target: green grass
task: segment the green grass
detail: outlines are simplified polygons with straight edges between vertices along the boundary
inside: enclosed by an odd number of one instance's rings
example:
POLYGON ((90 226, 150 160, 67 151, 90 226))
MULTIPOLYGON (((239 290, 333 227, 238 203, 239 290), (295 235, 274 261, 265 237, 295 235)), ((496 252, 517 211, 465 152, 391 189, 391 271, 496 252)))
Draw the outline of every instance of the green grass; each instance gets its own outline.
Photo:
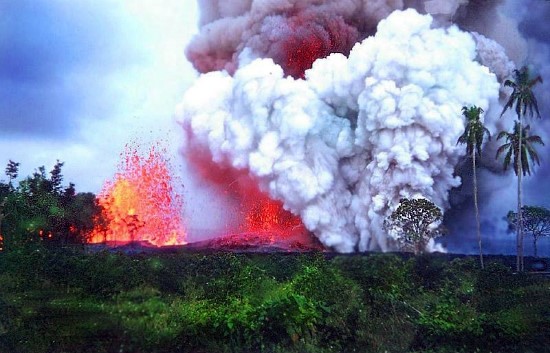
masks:
POLYGON ((386 254, 328 257, 322 254, 271 254, 191 253, 140 255, 105 253, 86 254, 65 251, 0 253, 0 352, 49 353, 74 352, 193 352, 197 353, 244 352, 434 352, 550 352, 550 281, 542 277, 514 274, 498 261, 489 265, 480 271, 474 258, 452 259, 435 255, 409 258, 386 254))

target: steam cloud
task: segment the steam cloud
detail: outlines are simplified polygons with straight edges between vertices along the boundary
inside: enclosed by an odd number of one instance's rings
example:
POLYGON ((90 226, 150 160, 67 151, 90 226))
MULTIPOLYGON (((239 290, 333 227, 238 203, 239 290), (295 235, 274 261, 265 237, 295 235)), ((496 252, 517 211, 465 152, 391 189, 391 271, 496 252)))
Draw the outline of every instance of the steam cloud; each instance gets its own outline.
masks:
POLYGON ((361 251, 373 249, 390 250, 392 245, 382 228, 382 222, 397 206, 400 198, 423 196, 445 209, 449 207, 448 192, 460 184, 460 178, 454 175, 454 169, 465 150, 455 142, 465 127, 460 113, 463 105, 477 105, 486 111, 486 123, 493 132, 500 109, 498 79, 506 77, 513 66, 501 46, 479 33, 470 34, 449 23, 450 18, 464 9, 464 1, 446 2, 433 0, 420 3, 435 16, 423 15, 412 9, 399 11, 407 5, 402 1, 244 1, 237 3, 203 1, 202 31, 188 48, 187 54, 199 71, 205 72, 186 93, 176 115, 185 131, 184 151, 192 156, 249 173, 264 192, 283 202, 285 208, 300 216, 305 225, 327 246, 342 252, 361 251), (304 42, 313 43, 306 51, 315 50, 315 55, 294 57, 296 51, 304 42), (353 42, 361 38, 367 38, 351 47, 353 42), (312 62, 312 69, 302 72, 312 62), (319 60, 330 52, 337 52, 319 60))

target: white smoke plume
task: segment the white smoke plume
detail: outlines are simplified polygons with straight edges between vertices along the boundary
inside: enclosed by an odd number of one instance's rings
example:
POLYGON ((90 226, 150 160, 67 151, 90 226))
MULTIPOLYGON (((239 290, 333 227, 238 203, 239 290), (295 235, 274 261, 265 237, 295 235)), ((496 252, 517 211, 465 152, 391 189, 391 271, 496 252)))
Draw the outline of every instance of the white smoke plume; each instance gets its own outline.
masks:
MULTIPOLYGON (((448 192, 460 184, 460 178, 454 175, 454 169, 464 152, 464 147, 455 144, 464 127, 461 111, 463 105, 476 105, 487 111, 486 122, 491 126, 500 112, 498 80, 485 64, 500 76, 509 66, 505 55, 492 54, 488 40, 462 31, 457 26, 439 27, 430 15, 421 15, 414 10, 394 11, 405 6, 403 1, 266 1, 243 1, 241 6, 221 7, 222 2, 204 2, 213 6, 201 19, 210 31, 203 31, 188 49, 188 55, 200 71, 225 70, 203 74, 186 93, 176 114, 186 133, 184 150, 223 166, 248 172, 271 197, 284 202, 284 207, 300 217, 307 228, 327 246, 341 252, 362 251, 373 249, 392 250, 381 223, 397 207, 400 197, 426 197, 444 209, 448 208, 448 192), (287 65, 289 57, 278 59, 277 39, 277 35, 263 29, 269 23, 285 34, 287 24, 298 20, 283 14, 290 11, 313 11, 318 7, 328 7, 333 15, 322 17, 320 28, 329 28, 324 34, 315 29, 315 38, 330 38, 334 32, 330 28, 345 29, 346 41, 357 36, 368 38, 352 47, 348 57, 345 48, 333 45, 327 51, 343 52, 315 61, 302 80, 293 78, 301 75, 286 71, 271 59, 258 59, 269 55, 287 65), (227 41, 220 43, 211 41, 213 32, 223 30, 220 21, 226 23, 227 41), (484 43, 483 50, 476 50, 476 41, 484 43)), ((464 1, 457 1, 457 7, 438 11, 445 14, 460 8, 464 1)), ((431 1, 431 11, 438 1, 431 1)))

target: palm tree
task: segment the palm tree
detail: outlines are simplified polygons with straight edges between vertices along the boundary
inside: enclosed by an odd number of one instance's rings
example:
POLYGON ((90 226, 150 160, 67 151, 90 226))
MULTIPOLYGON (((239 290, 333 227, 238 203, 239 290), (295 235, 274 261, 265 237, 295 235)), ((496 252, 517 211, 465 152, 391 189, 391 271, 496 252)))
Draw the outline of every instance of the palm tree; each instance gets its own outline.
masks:
POLYGON ((478 195, 477 186, 476 163, 476 155, 481 157, 481 148, 485 134, 487 134, 489 139, 491 138, 489 130, 485 128, 480 119, 480 115, 484 112, 482 108, 474 106, 468 107, 464 106, 462 109, 462 113, 466 120, 466 124, 464 132, 458 139, 457 144, 465 144, 466 148, 467 154, 471 155, 472 160, 473 176, 474 200, 476 219, 476 227, 479 250, 481 268, 483 269, 484 267, 480 227, 479 211, 477 193, 478 195))
POLYGON ((536 98, 531 89, 538 83, 542 83, 542 79, 540 75, 534 78, 530 78, 530 73, 528 67, 524 66, 519 70, 514 70, 514 80, 507 80, 504 82, 504 86, 511 87, 513 91, 508 100, 501 113, 501 117, 508 109, 512 109, 515 103, 515 112, 521 122, 521 117, 526 115, 529 110, 529 114, 532 118, 534 112, 539 119, 540 115, 536 98))
MULTIPOLYGON (((542 78, 538 76, 532 79, 527 66, 523 66, 520 70, 514 70, 514 80, 506 80, 503 86, 511 87, 513 91, 503 109, 501 116, 509 109, 515 107, 515 111, 518 118, 519 125, 518 129, 519 133, 517 149, 517 155, 521 155, 522 143, 523 139, 521 135, 523 133, 522 124, 522 118, 529 110, 529 114, 532 118, 534 111, 540 119, 540 113, 538 107, 537 101, 531 89, 538 83, 542 83, 542 78)), ((523 271, 523 224, 521 212, 522 202, 522 196, 521 183, 522 177, 521 166, 518 160, 518 164, 514 167, 518 178, 518 216, 517 239, 517 271, 523 271)))
MULTIPOLYGON (((519 184, 521 181, 521 176, 531 175, 531 167, 528 159, 539 166, 540 160, 536 151, 533 146, 533 144, 545 145, 542 140, 538 135, 530 135, 530 126, 521 127, 521 122, 515 121, 513 132, 509 132, 503 131, 499 133, 497 140, 505 138, 505 143, 497 149, 497 159, 502 153, 506 152, 503 164, 505 171, 509 166, 512 161, 513 163, 514 172, 518 176, 519 184)), ((517 268, 518 272, 523 270, 523 232, 518 229, 517 244, 518 255, 517 268)), ((520 208, 517 215, 518 228, 523 227, 520 208)), ((521 183, 518 186, 518 205, 521 205, 521 183)))

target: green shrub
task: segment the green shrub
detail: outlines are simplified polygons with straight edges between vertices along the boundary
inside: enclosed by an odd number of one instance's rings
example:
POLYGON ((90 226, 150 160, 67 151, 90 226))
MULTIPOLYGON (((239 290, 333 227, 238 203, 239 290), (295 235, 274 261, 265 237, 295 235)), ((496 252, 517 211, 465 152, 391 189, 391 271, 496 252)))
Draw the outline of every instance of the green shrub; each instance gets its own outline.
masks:
POLYGON ((357 331, 362 328, 358 327, 361 312, 365 309, 362 299, 363 295, 359 286, 352 280, 346 277, 335 267, 321 257, 317 257, 304 264, 301 270, 297 272, 290 283, 294 292, 301 295, 313 301, 317 307, 321 309, 322 316, 317 327, 317 336, 321 346, 332 346, 336 348, 342 348, 357 339, 357 331))
POLYGON ((168 347, 172 345, 172 341, 177 337, 181 328, 179 324, 175 321, 172 312, 171 298, 163 298, 158 290, 154 288, 145 286, 135 288, 129 291, 121 293, 114 298, 114 302, 110 306, 110 315, 117 320, 117 324, 122 332, 121 342, 128 351, 162 351, 162 347, 168 347))
POLYGON ((426 290, 434 290, 440 287, 444 283, 445 275, 445 269, 447 265, 447 259, 445 256, 434 254, 423 254, 410 259, 409 260, 411 268, 411 276, 410 278, 417 287, 421 287, 426 290))
POLYGON ((393 254, 372 254, 368 256, 338 257, 334 260, 334 265, 341 269, 345 275, 349 277, 359 284, 366 297, 365 300, 373 306, 380 306, 381 312, 386 312, 387 308, 385 305, 395 300, 401 299, 409 295, 412 288, 412 284, 410 280, 410 268, 401 258, 393 254))

